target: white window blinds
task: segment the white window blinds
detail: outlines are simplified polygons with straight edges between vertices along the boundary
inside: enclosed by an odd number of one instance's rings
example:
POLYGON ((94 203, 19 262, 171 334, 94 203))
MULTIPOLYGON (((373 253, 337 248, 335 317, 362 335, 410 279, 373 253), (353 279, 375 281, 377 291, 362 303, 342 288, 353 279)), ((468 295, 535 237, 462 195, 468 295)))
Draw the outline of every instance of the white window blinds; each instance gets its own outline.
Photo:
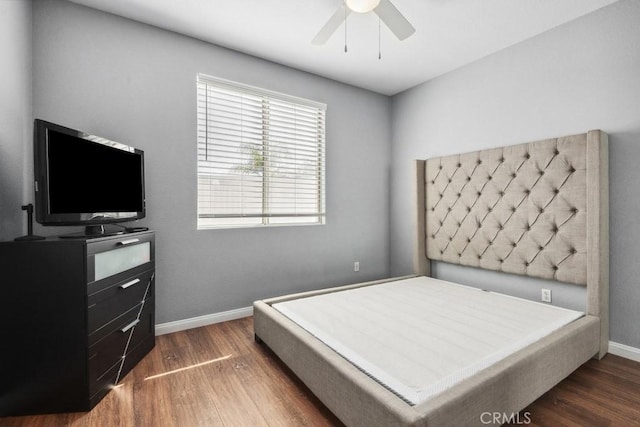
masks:
POLYGON ((198 229, 255 225, 324 223, 325 212, 325 105, 310 101, 199 74, 197 85, 198 204, 198 229))

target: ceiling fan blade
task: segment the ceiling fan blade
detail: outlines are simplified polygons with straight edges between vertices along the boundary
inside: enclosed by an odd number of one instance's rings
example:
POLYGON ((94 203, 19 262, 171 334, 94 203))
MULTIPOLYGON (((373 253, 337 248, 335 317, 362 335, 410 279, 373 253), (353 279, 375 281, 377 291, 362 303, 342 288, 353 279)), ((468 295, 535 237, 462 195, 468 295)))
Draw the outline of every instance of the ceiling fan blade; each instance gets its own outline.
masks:
POLYGON ((336 11, 323 27, 319 31, 312 41, 312 44, 317 45, 324 45, 333 34, 340 26, 344 22, 346 18, 352 11, 343 4, 343 5, 336 10, 336 11))
POLYGON ((396 36, 400 40, 404 40, 410 36, 415 32, 415 29, 409 22, 389 0, 380 0, 379 5, 374 10, 381 20, 396 36))

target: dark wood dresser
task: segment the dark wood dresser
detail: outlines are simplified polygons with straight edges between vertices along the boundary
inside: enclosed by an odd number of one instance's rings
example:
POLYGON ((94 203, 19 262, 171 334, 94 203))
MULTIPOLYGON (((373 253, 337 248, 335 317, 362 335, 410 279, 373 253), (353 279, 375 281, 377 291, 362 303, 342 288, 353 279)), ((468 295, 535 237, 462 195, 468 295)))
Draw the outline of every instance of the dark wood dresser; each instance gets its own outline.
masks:
POLYGON ((0 416, 46 413, 89 411, 155 346, 155 236, 153 230, 107 237, 76 239, 49 238, 41 241, 0 243, 0 416))

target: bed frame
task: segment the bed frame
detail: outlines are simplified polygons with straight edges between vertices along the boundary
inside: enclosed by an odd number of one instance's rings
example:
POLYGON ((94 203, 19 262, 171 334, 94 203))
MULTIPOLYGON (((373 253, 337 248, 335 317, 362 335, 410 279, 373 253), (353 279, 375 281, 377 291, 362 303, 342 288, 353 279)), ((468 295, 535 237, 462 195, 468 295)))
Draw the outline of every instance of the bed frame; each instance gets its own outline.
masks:
POLYGON ((582 134, 416 162, 416 237, 414 267, 417 275, 430 276, 430 259, 523 275, 547 278, 586 287, 586 315, 423 403, 411 406, 361 371, 307 332, 270 306, 278 302, 402 279, 388 279, 274 298, 254 302, 254 323, 256 338, 269 346, 333 413, 349 426, 439 426, 484 425, 481 419, 483 413, 515 414, 531 403, 592 357, 602 358, 608 349, 608 144, 606 133, 596 130, 582 134))

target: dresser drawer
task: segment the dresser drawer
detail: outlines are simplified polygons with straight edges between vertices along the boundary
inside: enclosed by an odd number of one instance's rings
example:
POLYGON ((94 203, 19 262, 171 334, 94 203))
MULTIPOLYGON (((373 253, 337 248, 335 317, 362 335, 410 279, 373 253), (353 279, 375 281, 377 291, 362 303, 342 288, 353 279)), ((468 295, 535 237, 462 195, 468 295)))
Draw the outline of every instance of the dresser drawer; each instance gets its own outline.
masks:
POLYGON ((88 328, 90 334, 141 302, 145 297, 145 293, 150 293, 154 287, 152 283, 154 275, 153 271, 149 270, 136 276, 128 277, 126 280, 113 284, 99 292, 93 294, 88 297, 88 328))
POLYGON ((124 332, 120 329, 115 330, 95 344, 89 348, 89 378, 90 384, 97 384, 99 379, 116 364, 121 362, 126 349, 127 355, 144 340, 150 336, 154 337, 154 331, 153 324, 154 318, 153 305, 149 304, 145 304, 138 323, 131 329, 124 332))
POLYGON ((89 346, 92 346, 108 336, 115 331, 125 329, 126 332, 127 327, 137 320, 142 304, 138 304, 116 318, 92 332, 89 336, 89 346))
POLYGON ((130 270, 146 265, 145 270, 152 265, 154 258, 154 238, 153 233, 125 235, 116 239, 95 242, 87 246, 87 283, 95 282, 115 276, 118 276, 130 270))
POLYGON ((94 396, 102 392, 102 395, 106 394, 116 383, 117 377, 121 367, 121 362, 113 365, 110 369, 101 376, 93 381, 89 383, 89 396, 94 396))
POLYGON ((88 283, 87 288, 87 293, 90 298, 95 294, 100 292, 115 285, 118 285, 142 274, 147 271, 155 269, 155 263, 152 259, 152 261, 109 277, 98 281, 88 283))
POLYGON ((120 331, 115 331, 90 349, 89 368, 89 382, 93 391, 95 385, 101 377, 115 365, 121 363, 125 350, 129 335, 128 333, 120 333, 120 331), (93 347, 100 347, 95 349, 93 347))
POLYGON ((116 381, 121 381, 142 358, 154 348, 155 344, 155 335, 147 335, 144 340, 128 353, 127 357, 121 368, 119 363, 114 366, 102 376, 91 386, 90 397, 89 401, 91 409, 116 385, 116 381))
POLYGON ((122 367, 121 373, 119 377, 120 382, 142 358, 148 353, 152 350, 155 345, 155 335, 149 334, 135 347, 129 351, 122 367))

